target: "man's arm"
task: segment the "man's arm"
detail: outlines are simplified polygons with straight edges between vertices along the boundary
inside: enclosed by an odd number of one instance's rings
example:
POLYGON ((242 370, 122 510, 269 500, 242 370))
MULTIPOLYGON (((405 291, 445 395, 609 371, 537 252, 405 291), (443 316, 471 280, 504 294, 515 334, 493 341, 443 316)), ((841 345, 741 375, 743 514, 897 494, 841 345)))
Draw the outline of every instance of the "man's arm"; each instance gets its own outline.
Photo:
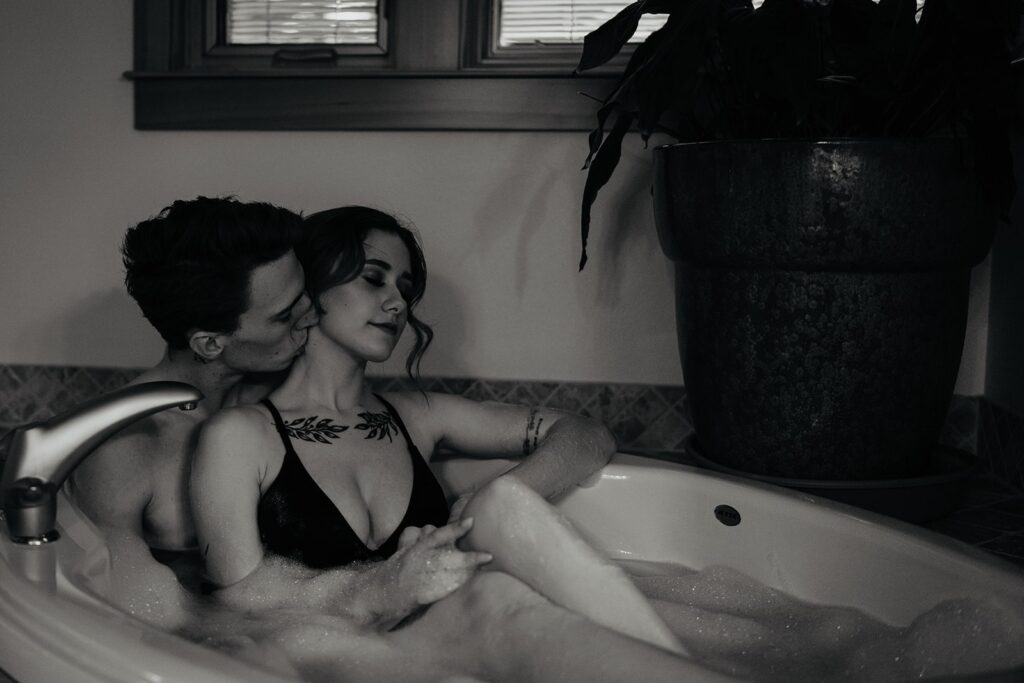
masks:
POLYGON ((150 438, 136 430, 115 437, 105 443, 81 463, 68 480, 67 491, 72 501, 99 529, 104 536, 111 556, 111 594, 107 597, 113 603, 130 614, 162 629, 177 629, 187 622, 191 597, 178 581, 173 571, 153 558, 143 534, 143 518, 151 493, 151 480, 143 456, 153 445, 150 438))
POLYGON ((145 457, 156 445, 151 437, 136 430, 127 431, 108 440, 82 461, 69 477, 68 491, 76 505, 99 527, 124 530, 143 537, 144 514, 152 494, 152 479, 145 457))
POLYGON ((223 603, 240 609, 257 610, 288 606, 305 606, 349 618, 361 624, 380 626, 394 623, 422 604, 428 604, 457 589, 481 563, 491 560, 488 554, 458 551, 453 543, 470 529, 470 524, 457 524, 416 534, 407 530, 400 551, 386 561, 327 571, 313 570, 288 559, 264 555, 257 522, 257 508, 260 496, 279 466, 269 449, 280 443, 259 407, 242 407, 219 413, 204 425, 192 465, 190 492, 199 541, 209 579, 220 587, 215 596, 223 603))

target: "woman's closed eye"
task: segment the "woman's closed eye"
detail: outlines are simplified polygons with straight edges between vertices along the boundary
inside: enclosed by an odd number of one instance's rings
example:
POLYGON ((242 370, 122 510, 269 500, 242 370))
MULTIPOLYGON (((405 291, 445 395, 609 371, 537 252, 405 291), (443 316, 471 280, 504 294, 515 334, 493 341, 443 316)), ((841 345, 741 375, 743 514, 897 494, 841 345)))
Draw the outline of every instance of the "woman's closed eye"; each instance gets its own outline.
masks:
MULTIPOLYGON (((374 288, 379 288, 385 286, 387 282, 384 276, 378 273, 372 271, 368 271, 361 277, 374 288)), ((403 277, 397 283, 397 289, 404 300, 409 301, 413 294, 413 284, 403 277)))
POLYGON ((368 267, 363 271, 362 276, 365 281, 375 287, 380 287, 384 285, 386 276, 379 268, 373 267, 368 267))

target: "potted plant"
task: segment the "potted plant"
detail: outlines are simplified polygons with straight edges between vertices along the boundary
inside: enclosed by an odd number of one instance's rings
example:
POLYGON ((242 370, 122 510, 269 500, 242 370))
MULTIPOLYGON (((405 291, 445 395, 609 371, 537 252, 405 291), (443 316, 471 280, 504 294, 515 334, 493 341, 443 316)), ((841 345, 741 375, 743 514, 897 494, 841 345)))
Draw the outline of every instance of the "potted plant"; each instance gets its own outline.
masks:
POLYGON ((662 250, 675 263, 680 354, 697 438, 705 456, 726 467, 764 476, 822 480, 866 480, 917 477, 926 471, 954 389, 964 338, 971 268, 989 252, 997 217, 1007 218, 1015 186, 1009 144, 1014 85, 1011 61, 1021 14, 1021 0, 924 0, 825 0, 765 0, 755 8, 750 0, 638 0, 586 37, 578 71, 603 65, 625 46, 643 13, 667 14, 666 24, 637 46, 612 93, 603 101, 591 139, 583 201, 581 269, 585 263, 591 204, 616 167, 624 135, 635 126, 645 141, 657 130, 680 142, 655 149, 655 214, 662 250))

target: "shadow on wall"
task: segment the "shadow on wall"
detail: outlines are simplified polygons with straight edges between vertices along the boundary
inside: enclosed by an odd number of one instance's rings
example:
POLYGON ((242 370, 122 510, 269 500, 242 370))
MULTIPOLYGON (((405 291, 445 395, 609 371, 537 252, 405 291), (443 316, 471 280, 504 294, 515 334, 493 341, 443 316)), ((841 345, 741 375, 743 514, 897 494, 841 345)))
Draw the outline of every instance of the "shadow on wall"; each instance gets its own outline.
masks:
POLYGON ((527 282, 530 259, 530 244, 540 233, 553 229, 548 223, 552 211, 551 198, 564 180, 566 170, 536 158, 536 147, 529 145, 516 145, 517 154, 508 159, 504 167, 508 173, 489 195, 481 199, 479 210, 472 220, 480 230, 473 246, 486 249, 501 241, 503 234, 511 229, 516 236, 515 255, 509 255, 516 267, 514 279, 515 292, 521 299, 527 282))
POLYGON ((627 254, 639 248, 651 253, 659 259, 658 266, 662 265, 663 258, 657 240, 653 209, 652 184, 652 173, 645 157, 642 167, 633 169, 607 196, 597 199, 602 205, 594 207, 590 244, 592 266, 598 269, 598 300, 611 309, 619 303, 625 266, 626 262, 637 263, 637 257, 627 258, 627 254))
MULTIPOLYGON (((434 339, 424 360, 424 375, 431 376, 430 367, 446 367, 445 374, 456 376, 473 376, 472 370, 465 361, 467 344, 473 343, 472 335, 475 328, 472 319, 468 318, 465 303, 459 288, 446 275, 431 272, 423 305, 418 312, 421 318, 434 328, 434 339)), ((404 375, 408 339, 406 339, 401 354, 397 354, 399 363, 391 374, 404 375)), ((411 330, 406 330, 405 337, 412 338, 411 330)))
MULTIPOLYGON (((519 145, 504 167, 509 173, 489 196, 483 198, 480 209, 473 218, 480 231, 473 247, 485 250, 500 242, 508 231, 512 231, 516 239, 514 253, 509 255, 515 265, 514 287, 517 294, 522 297, 528 279, 530 266, 536 262, 537 242, 561 246, 567 242, 572 245, 571 257, 562 265, 567 272, 575 271, 579 253, 579 237, 582 195, 585 177, 578 164, 583 158, 567 160, 562 156, 538 159, 535 146, 519 145), (564 206, 566 196, 572 205, 564 206)), ((621 165, 630 169, 621 173, 605 189, 594 208, 588 251, 590 258, 588 269, 596 269, 599 284, 595 299, 607 308, 615 308, 621 296, 626 263, 635 260, 634 251, 659 255, 652 208, 650 150, 624 150, 621 165)), ((553 146, 553 152, 561 152, 561 147, 553 146)))

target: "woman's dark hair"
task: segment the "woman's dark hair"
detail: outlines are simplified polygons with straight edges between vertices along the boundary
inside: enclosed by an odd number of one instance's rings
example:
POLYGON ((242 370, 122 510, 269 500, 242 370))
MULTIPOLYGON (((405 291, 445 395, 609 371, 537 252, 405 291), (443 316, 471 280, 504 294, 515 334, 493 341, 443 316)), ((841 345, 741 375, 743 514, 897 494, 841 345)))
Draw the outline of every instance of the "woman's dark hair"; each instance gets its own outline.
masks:
POLYGON ((286 209, 261 202, 244 203, 231 198, 199 197, 190 201, 178 200, 155 216, 127 230, 122 246, 127 291, 137 302, 144 315, 173 350, 187 348, 191 331, 197 329, 230 334, 237 329, 240 317, 249 306, 249 279, 254 268, 279 259, 291 250, 302 229, 302 216, 286 209))
POLYGON ((414 315, 414 309, 424 294, 427 275, 426 265, 422 249, 414 233, 389 214, 372 208, 361 206, 347 206, 318 212, 305 217, 303 235, 294 248, 305 272, 307 290, 318 312, 325 314, 319 298, 331 287, 351 281, 360 274, 365 263, 364 241, 372 229, 397 235, 405 245, 409 253, 411 267, 412 285, 406 297, 408 308, 408 322, 415 334, 415 343, 406 360, 406 368, 410 378, 418 383, 420 361, 432 341, 433 330, 414 315))

